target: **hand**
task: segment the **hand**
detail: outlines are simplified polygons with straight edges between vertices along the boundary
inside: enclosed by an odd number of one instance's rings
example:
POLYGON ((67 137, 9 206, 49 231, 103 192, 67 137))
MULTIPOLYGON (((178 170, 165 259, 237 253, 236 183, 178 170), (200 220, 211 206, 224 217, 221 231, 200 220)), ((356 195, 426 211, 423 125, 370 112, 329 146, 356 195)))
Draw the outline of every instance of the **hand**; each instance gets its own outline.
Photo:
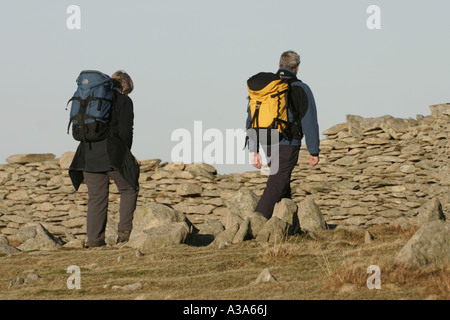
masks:
POLYGON ((314 156, 310 155, 310 157, 309 164, 311 168, 314 168, 319 162, 319 158, 318 156, 314 156))
POLYGON ((259 153, 254 152, 250 152, 250 159, 252 166, 253 166, 258 169, 261 169, 262 165, 261 156, 259 153))

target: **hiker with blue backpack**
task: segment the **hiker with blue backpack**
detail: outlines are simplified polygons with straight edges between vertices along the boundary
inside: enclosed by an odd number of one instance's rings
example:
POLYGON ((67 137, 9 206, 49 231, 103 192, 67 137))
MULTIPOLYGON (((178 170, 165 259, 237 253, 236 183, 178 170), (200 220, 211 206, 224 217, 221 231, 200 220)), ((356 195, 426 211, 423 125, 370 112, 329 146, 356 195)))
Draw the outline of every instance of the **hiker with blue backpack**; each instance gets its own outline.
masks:
POLYGON ((133 103, 128 95, 133 91, 134 85, 128 74, 122 71, 115 72, 111 77, 98 71, 87 70, 82 72, 77 79, 78 88, 70 102, 72 102, 69 127, 72 126, 72 134, 75 140, 80 142, 69 170, 69 175, 76 191, 84 180, 88 189, 87 220, 87 240, 86 247, 98 247, 106 245, 105 234, 107 219, 109 188, 110 178, 114 181, 120 193, 120 200, 118 232, 117 244, 128 241, 132 228, 133 217, 136 206, 139 187, 139 165, 131 152, 134 120, 133 103))
POLYGON ((267 72, 258 74, 250 78, 247 83, 249 94, 248 116, 246 125, 248 134, 246 143, 249 147, 251 164, 256 168, 261 169, 262 165, 260 150, 261 144, 268 159, 270 173, 265 190, 256 207, 255 211, 261 214, 268 219, 272 217, 274 206, 284 198, 291 198, 291 190, 290 186, 291 174, 298 161, 302 138, 305 136, 306 145, 310 154, 309 163, 311 168, 318 164, 320 149, 319 131, 315 101, 313 94, 310 87, 297 78, 300 62, 300 57, 295 51, 287 51, 281 55, 278 73, 267 72))

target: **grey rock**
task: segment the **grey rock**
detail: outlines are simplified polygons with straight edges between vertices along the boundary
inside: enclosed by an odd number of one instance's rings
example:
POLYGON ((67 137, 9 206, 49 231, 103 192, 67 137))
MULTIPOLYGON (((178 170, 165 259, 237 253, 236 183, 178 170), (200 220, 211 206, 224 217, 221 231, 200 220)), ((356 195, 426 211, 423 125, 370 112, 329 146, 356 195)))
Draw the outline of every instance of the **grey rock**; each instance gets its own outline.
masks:
POLYGON ((420 268, 433 265, 438 266, 446 266, 450 261, 450 223, 440 220, 436 220, 423 225, 406 244, 397 255, 395 261, 408 267, 413 267, 420 268))
POLYGON ((320 209, 311 197, 306 197, 306 199, 301 202, 298 207, 298 213, 297 213, 300 226, 300 229, 305 232, 309 231, 322 230, 326 230, 327 228, 326 222, 320 209))
POLYGON ((42 251, 51 251, 59 249, 65 243, 62 243, 56 238, 45 228, 38 222, 34 227, 36 232, 35 237, 27 240, 17 248, 23 251, 33 251, 37 250, 42 251))
POLYGON ((136 249, 135 256, 139 258, 146 256, 141 252, 142 251, 137 250, 136 249))
POLYGON ((233 238, 232 243, 237 243, 242 242, 248 238, 249 231, 250 227, 250 220, 247 216, 239 226, 239 230, 238 230, 233 238))
POLYGON ((245 216, 253 213, 256 206, 260 198, 256 196, 253 191, 248 188, 244 187, 238 191, 229 199, 225 201, 227 206, 233 214, 234 213, 239 215, 244 218, 245 216))
POLYGON ((17 253, 21 252, 17 249, 9 245, 9 241, 8 240, 5 236, 1 235, 0 236, 0 254, 5 254, 9 255, 17 253))
POLYGON ((228 243, 231 244, 236 235, 239 230, 241 224, 235 223, 234 224, 227 228, 225 230, 215 237, 214 241, 209 246, 218 247, 218 248, 222 247, 228 243))
POLYGON ((261 283, 273 282, 277 282, 276 278, 271 274, 269 269, 267 268, 260 273, 255 281, 251 282, 251 285, 255 285, 261 283))
POLYGON ((136 234, 126 245, 130 247, 145 251, 145 250, 153 248, 161 248, 165 247, 174 246, 186 243, 190 232, 188 225, 184 222, 175 222, 177 223, 172 223, 162 226, 150 228, 142 231, 136 234))
POLYGON ((200 185, 191 183, 183 183, 179 185, 177 189, 177 193, 179 196, 188 197, 196 196, 200 196, 202 192, 202 188, 200 185))
POLYGON ((368 244, 372 243, 374 239, 374 237, 369 231, 365 231, 365 243, 368 244))
POLYGON ((34 272, 30 272, 27 276, 26 280, 25 278, 25 283, 31 283, 35 281, 36 281, 42 277, 34 272))
POLYGON ((223 225, 218 219, 208 218, 205 222, 204 224, 199 227, 199 234, 209 235, 216 236, 225 230, 223 225))
POLYGON ((175 210, 168 206, 160 204, 147 204, 149 205, 138 208, 135 212, 133 222, 133 227, 129 241, 130 246, 142 248, 146 243, 149 245, 157 245, 158 241, 162 245, 171 245, 188 242, 199 232, 184 214, 175 210), (156 240, 159 234, 161 237, 161 241, 156 240), (165 229, 168 233, 165 237, 164 235, 165 229), (174 231, 169 230, 173 227, 174 231))
POLYGON ((70 151, 72 152, 66 152, 63 154, 61 156, 59 160, 59 164, 61 168, 61 169, 68 170, 73 160, 75 153, 75 152, 70 151))
POLYGON ((441 117, 443 115, 450 115, 450 103, 445 104, 433 105, 429 107, 433 116, 437 118, 441 117))
POLYGON ((433 198, 427 202, 419 208, 419 213, 417 216, 417 223, 421 225, 425 223, 437 220, 445 220, 445 216, 442 209, 442 206, 438 198, 433 198))
POLYGON ((113 290, 133 291, 140 289, 142 287, 142 283, 139 282, 131 284, 122 286, 117 285, 113 286, 112 287, 113 290))
POLYGON ((190 172, 194 177, 201 176, 199 177, 204 177, 210 179, 214 179, 214 173, 207 171, 211 169, 210 168, 209 166, 202 164, 187 164, 184 170, 190 172))
POLYGON ((254 212, 246 216, 249 218, 250 225, 249 223, 249 236, 252 238, 256 238, 266 223, 267 223, 268 219, 266 218, 261 214, 257 212, 254 212))
POLYGON ((280 219, 285 221, 294 228, 298 228, 298 219, 297 212, 298 208, 295 202, 291 199, 283 199, 275 205, 273 213, 273 216, 277 217, 280 219))
POLYGON ((256 238, 256 242, 269 243, 279 243, 285 239, 289 234, 290 230, 290 226, 286 221, 282 220, 277 217, 272 216, 272 218, 268 220, 258 234, 256 238))
POLYGON ((14 287, 15 286, 19 286, 24 284, 25 282, 25 280, 23 278, 19 277, 10 281, 8 289, 10 289, 14 287))

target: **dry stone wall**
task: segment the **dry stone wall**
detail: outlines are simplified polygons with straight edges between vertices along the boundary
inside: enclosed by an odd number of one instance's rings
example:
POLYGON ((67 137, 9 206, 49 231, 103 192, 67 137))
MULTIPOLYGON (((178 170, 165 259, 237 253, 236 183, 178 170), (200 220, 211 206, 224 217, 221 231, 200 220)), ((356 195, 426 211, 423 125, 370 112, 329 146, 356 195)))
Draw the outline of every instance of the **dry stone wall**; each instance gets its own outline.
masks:
MULTIPOLYGON (((308 154, 304 147, 292 176, 293 200, 298 204, 308 196, 318 205, 328 224, 368 227, 377 224, 385 224, 407 226, 414 222, 421 206, 431 199, 438 198, 444 211, 448 216, 450 203, 450 145, 448 141, 450 134, 450 104, 430 106, 431 115, 425 116, 419 115, 414 119, 400 119, 389 116, 370 118, 348 115, 345 123, 337 124, 323 133, 326 137, 321 143, 321 156, 319 165, 311 170, 308 166, 308 154)), ((67 152, 58 159, 53 154, 17 155, 9 157, 6 165, 0 165, 0 234, 6 236, 11 243, 19 243, 29 230, 30 223, 39 222, 53 234, 58 236, 84 238, 86 231, 86 217, 87 187, 83 184, 78 192, 74 193, 67 170, 73 156, 73 152, 67 152)), ((211 218, 223 220, 229 211, 227 203, 240 188, 247 187, 259 197, 263 192, 268 176, 258 171, 223 175, 218 174, 213 166, 204 164, 162 163, 159 159, 141 161, 140 191, 138 201, 138 206, 154 203, 166 204, 186 214, 187 218, 198 227, 211 218)), ((109 227, 114 228, 118 219, 119 195, 115 184, 110 185, 109 227)))

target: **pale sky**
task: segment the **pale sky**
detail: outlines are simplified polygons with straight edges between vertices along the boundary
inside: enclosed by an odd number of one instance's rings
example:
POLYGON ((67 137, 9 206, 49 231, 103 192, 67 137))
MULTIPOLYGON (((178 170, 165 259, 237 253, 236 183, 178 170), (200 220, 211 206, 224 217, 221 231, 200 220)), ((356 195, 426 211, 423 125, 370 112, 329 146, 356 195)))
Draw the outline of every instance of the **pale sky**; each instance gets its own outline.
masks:
MULTIPOLYGON (((80 71, 88 69, 99 70, 110 75, 120 69, 127 71, 134 80, 136 90, 129 96, 134 100, 135 134, 132 151, 139 160, 158 158, 170 162, 172 149, 179 143, 170 138, 175 130, 184 128, 194 134, 194 121, 202 121, 202 130, 217 129, 225 135, 225 130, 243 128, 245 124, 247 100, 246 80, 260 71, 276 72, 280 55, 287 50, 298 51, 302 61, 298 77, 310 86, 315 95, 321 132, 336 124, 344 122, 347 114, 374 117, 389 115, 404 118, 430 114, 429 105, 450 102, 450 18, 450 4, 449 0, 407 1, 324 0, 314 1, 284 0, 207 0, 55 1, 24 1, 3 1, 0 12, 0 27, 2 75, 0 81, 2 95, 0 125, 0 164, 11 154, 28 153, 53 153, 58 157, 66 151, 75 151, 78 143, 66 134, 69 114, 64 108, 76 89, 75 81, 80 71), (70 15, 65 12, 70 5, 78 5, 81 10, 81 30, 68 30, 66 22, 70 15), (365 11, 371 5, 376 5, 381 9, 379 30, 369 30, 366 23, 371 15, 365 11)), ((214 165, 223 173, 251 170, 252 166, 214 165)))

